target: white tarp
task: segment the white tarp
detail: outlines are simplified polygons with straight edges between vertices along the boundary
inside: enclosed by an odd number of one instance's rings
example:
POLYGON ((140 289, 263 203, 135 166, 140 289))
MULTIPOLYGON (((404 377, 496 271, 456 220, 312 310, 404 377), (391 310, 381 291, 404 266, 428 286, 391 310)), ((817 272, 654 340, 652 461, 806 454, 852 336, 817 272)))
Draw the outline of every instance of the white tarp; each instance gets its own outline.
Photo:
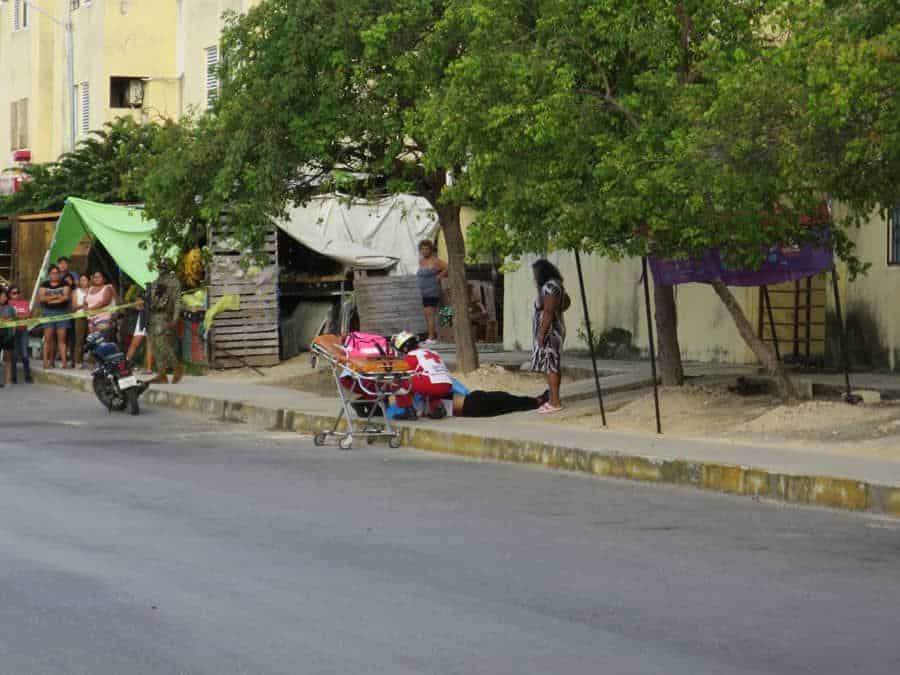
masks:
POLYGON ((404 194, 395 195, 378 201, 365 201, 332 194, 316 197, 305 205, 291 210, 286 220, 278 223, 278 227, 309 248, 352 267, 364 269, 389 269, 392 275, 415 275, 419 263, 418 244, 423 239, 435 240, 439 227, 437 215, 425 198, 404 194))

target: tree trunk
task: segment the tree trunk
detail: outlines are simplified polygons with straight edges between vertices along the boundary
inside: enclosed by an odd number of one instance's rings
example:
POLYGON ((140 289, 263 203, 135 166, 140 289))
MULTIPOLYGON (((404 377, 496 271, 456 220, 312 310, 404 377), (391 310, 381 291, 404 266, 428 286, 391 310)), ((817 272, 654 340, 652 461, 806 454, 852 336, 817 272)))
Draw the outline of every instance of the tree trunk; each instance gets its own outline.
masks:
POLYGON ((674 287, 654 284, 655 321, 658 339, 659 375, 664 386, 682 386, 684 382, 684 376, 677 330, 677 312, 674 295, 674 287))
POLYGON ((458 206, 438 206, 437 210, 447 247, 448 261, 448 276, 453 312, 453 323, 457 357, 457 369, 466 374, 478 368, 478 356, 468 310, 468 287, 465 264, 465 243, 460 222, 460 210, 458 206))
POLYGON ((741 336, 766 370, 768 374, 776 378, 782 397, 787 400, 795 400, 799 398, 798 393, 772 348, 761 340, 756 334, 735 297, 724 283, 717 279, 710 283, 732 316, 741 336))

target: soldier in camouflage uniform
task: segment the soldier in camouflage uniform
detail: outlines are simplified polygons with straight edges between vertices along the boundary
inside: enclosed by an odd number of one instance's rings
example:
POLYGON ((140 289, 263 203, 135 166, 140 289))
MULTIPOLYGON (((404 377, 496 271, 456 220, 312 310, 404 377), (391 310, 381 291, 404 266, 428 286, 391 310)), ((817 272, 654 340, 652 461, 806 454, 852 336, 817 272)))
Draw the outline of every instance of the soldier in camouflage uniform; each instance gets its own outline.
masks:
POLYGON ((172 383, 176 384, 183 378, 183 365, 176 353, 176 324, 181 312, 181 284, 174 272, 164 269, 153 286, 149 296, 150 313, 148 331, 148 338, 151 346, 156 377, 152 382, 168 384, 168 369, 173 371, 172 383))

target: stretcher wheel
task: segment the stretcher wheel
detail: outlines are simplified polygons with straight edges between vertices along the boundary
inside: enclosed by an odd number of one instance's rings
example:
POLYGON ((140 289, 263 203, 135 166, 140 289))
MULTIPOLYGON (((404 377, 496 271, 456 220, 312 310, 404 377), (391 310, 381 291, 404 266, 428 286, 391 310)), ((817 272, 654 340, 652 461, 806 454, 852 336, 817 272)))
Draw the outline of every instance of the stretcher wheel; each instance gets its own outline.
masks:
POLYGON ((353 438, 350 434, 341 439, 339 443, 339 447, 344 450, 348 450, 352 448, 353 444, 353 438))
POLYGON ((324 446, 328 435, 324 432, 319 432, 315 434, 313 439, 314 445, 319 447, 324 446))
POLYGON ((399 436, 393 436, 389 438, 388 443, 389 447, 393 449, 398 449, 401 445, 401 440, 399 436))

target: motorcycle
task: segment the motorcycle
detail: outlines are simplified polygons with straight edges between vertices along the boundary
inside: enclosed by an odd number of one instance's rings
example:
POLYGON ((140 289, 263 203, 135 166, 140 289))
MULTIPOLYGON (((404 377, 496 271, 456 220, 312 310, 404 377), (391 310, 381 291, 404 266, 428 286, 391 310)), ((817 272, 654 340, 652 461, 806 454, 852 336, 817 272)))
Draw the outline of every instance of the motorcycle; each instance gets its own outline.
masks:
POLYGON ((106 341, 101 333, 91 333, 87 338, 82 353, 92 355, 97 365, 92 372, 93 390, 99 401, 110 411, 123 411, 127 408, 131 415, 140 415, 139 398, 149 386, 149 382, 138 380, 126 357, 115 343, 106 341))

